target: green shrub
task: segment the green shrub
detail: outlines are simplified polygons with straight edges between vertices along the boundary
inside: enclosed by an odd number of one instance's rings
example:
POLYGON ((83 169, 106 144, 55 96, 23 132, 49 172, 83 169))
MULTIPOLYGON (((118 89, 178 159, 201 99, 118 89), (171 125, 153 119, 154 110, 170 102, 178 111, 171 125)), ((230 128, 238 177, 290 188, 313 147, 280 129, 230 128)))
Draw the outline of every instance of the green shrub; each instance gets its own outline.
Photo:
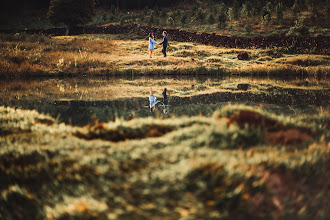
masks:
POLYGON ((287 36, 309 36, 310 34, 310 29, 306 26, 304 25, 302 20, 296 20, 295 23, 296 24, 292 27, 290 29, 286 35, 287 36))
POLYGON ((236 20, 239 18, 240 10, 240 6, 237 0, 234 0, 232 7, 233 19, 236 20))
POLYGON ((283 16, 284 10, 283 4, 280 2, 276 7, 276 18, 279 23, 283 20, 283 16))
POLYGON ((215 19, 213 15, 214 14, 210 14, 208 17, 207 22, 210 24, 214 24, 215 23, 215 19))
MULTIPOLYGON (((73 26, 84 25, 91 21, 95 13, 95 0, 82 0, 84 1, 76 0, 51 0, 49 10, 47 14, 50 23, 54 25, 59 25, 64 24, 69 28, 73 26)), ((69 29, 66 33, 68 34, 69 29)))
POLYGON ((184 15, 183 13, 180 19, 180 21, 182 25, 185 25, 187 21, 187 16, 185 12, 184 15))
POLYGON ((248 1, 244 4, 243 4, 240 15, 241 18, 246 18, 250 16, 251 16, 252 12, 252 6, 250 2, 248 1))
POLYGON ((300 8, 299 1, 297 0, 295 0, 294 5, 293 3, 292 10, 295 15, 296 15, 300 12, 300 8))
POLYGON ((174 26, 172 25, 174 25, 174 21, 172 17, 168 17, 167 21, 168 25, 174 26))
POLYGON ((199 9, 196 14, 196 18, 200 23, 204 23, 205 22, 206 14, 204 11, 205 10, 199 9))
POLYGON ((167 14, 165 9, 162 9, 160 13, 160 17, 163 18, 165 18, 167 14))
POLYGON ((221 28, 226 26, 227 18, 228 8, 227 9, 226 5, 222 4, 219 8, 218 21, 217 20, 218 24, 218 27, 221 28))

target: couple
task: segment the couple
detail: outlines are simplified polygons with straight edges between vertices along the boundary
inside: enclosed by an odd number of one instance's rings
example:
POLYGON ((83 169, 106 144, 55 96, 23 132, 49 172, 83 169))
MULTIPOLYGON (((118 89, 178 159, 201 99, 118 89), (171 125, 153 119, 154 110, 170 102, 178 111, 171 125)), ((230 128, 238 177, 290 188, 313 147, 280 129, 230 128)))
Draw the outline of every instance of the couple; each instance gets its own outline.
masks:
POLYGON ((156 97, 153 94, 152 88, 150 88, 150 94, 149 98, 150 104, 150 112, 154 112, 155 110, 156 104, 160 103, 162 104, 164 108, 163 113, 166 114, 168 113, 168 100, 167 93, 166 95, 167 90, 165 87, 162 94, 163 96, 163 100, 161 101, 156 101, 156 97))
POLYGON ((158 44, 154 39, 154 34, 152 33, 149 34, 149 45, 148 50, 149 48, 149 55, 151 59, 152 57, 152 53, 155 48, 155 45, 163 45, 162 54, 163 52, 164 57, 166 57, 166 50, 168 45, 168 41, 167 32, 165 31, 163 31, 163 35, 164 37, 162 42, 158 44))

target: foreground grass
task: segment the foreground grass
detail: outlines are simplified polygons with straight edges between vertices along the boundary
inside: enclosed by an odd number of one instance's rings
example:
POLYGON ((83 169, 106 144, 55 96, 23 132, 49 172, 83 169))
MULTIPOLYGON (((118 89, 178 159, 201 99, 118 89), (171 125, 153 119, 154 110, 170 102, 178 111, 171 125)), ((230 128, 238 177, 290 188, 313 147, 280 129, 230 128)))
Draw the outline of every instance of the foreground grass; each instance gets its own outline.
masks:
POLYGON ((58 123, 52 118, 36 112, 0 107, 0 191, 0 216, 6 219, 91 219, 151 219, 155 217, 162 219, 244 219, 248 218, 273 219, 329 219, 329 212, 327 208, 329 193, 329 115, 323 114, 316 117, 301 117, 290 118, 276 116, 261 110, 240 106, 229 105, 219 110, 211 117, 175 118, 164 120, 148 118, 90 125, 85 127, 74 127, 58 123))
POLYGON ((41 35, 33 35, 17 34, 15 35, 1 35, 2 41, 0 49, 0 68, 1 76, 24 76, 43 75, 47 76, 66 75, 100 75, 130 73, 141 74, 219 74, 226 73, 249 74, 300 74, 304 73, 326 75, 329 70, 329 56, 323 55, 307 55, 303 54, 291 55, 283 54, 275 50, 249 49, 233 49, 221 48, 192 43, 171 42, 168 48, 168 58, 162 58, 160 46, 154 52, 154 58, 150 59, 147 54, 148 41, 144 39, 137 39, 131 40, 124 36, 104 35, 89 35, 57 37, 48 37, 41 35), (247 52, 250 57, 248 61, 238 60, 237 55, 241 52, 247 52))

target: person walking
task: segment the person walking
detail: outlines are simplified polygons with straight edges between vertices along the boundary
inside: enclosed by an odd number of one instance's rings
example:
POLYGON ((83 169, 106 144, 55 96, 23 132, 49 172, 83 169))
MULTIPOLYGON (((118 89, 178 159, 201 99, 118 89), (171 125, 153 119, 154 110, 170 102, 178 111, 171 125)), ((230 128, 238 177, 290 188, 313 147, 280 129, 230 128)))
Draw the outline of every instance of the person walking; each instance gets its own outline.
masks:
POLYGON ((163 46, 162 52, 164 56, 165 57, 167 56, 166 51, 168 45, 168 41, 167 32, 165 31, 163 31, 163 37, 164 35, 163 40, 160 44, 159 42, 159 45, 163 45, 163 46))
POLYGON ((157 43, 154 39, 154 35, 155 34, 151 33, 149 35, 149 48, 148 46, 149 52, 149 57, 152 58, 152 53, 155 48, 155 46, 157 43))

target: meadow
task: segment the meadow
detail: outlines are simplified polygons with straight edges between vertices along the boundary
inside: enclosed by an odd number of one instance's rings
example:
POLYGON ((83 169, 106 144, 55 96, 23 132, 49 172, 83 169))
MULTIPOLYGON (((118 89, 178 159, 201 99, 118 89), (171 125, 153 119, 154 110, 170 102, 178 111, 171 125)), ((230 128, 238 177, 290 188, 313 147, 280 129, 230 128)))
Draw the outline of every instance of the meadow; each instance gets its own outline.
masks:
POLYGON ((165 60, 162 56, 160 46, 154 52, 154 56, 151 60, 147 54, 148 41, 141 36, 132 35, 91 35, 63 36, 31 35, 23 33, 14 34, 1 34, 0 57, 0 72, 2 77, 39 76, 61 76, 66 75, 79 76, 137 74, 226 74, 246 74, 255 75, 259 74, 280 75, 308 74, 313 75, 328 75, 330 59, 328 55, 306 54, 286 54, 273 49, 241 49, 223 48, 188 42, 170 42, 168 49, 168 56, 165 60), (236 57, 242 52, 246 52, 249 56, 248 60, 240 60, 236 57))
MULTIPOLYGON (((41 219, 53 220, 92 219, 180 219, 184 220, 197 219, 223 220, 232 219, 329 219, 330 153, 330 86, 329 82, 330 58, 327 46, 329 31, 328 17, 329 5, 315 5, 313 1, 299 1, 292 6, 275 1, 252 6, 250 2, 227 4, 194 1, 191 5, 180 3, 174 8, 148 8, 124 11, 100 6, 92 20, 84 27, 73 27, 69 36, 62 36, 65 25, 56 30, 47 20, 45 13, 40 11, 10 19, 0 26, 0 219, 12 220, 41 219), (167 58, 163 58, 160 45, 155 49, 153 58, 149 58, 147 32, 156 29, 156 41, 161 42, 160 34, 163 29, 172 30, 167 58), (151 86, 157 99, 161 99, 162 90, 167 87, 169 100, 168 114, 163 114, 161 105, 150 113, 148 95, 151 86), (215 35, 222 39, 228 37, 228 46, 212 40, 215 35), (273 41, 263 41, 251 46, 251 42, 255 42, 264 37, 273 41), (248 59, 237 59, 244 52, 248 59)), ((6 19, 13 15, 0 14, 6 19)))

